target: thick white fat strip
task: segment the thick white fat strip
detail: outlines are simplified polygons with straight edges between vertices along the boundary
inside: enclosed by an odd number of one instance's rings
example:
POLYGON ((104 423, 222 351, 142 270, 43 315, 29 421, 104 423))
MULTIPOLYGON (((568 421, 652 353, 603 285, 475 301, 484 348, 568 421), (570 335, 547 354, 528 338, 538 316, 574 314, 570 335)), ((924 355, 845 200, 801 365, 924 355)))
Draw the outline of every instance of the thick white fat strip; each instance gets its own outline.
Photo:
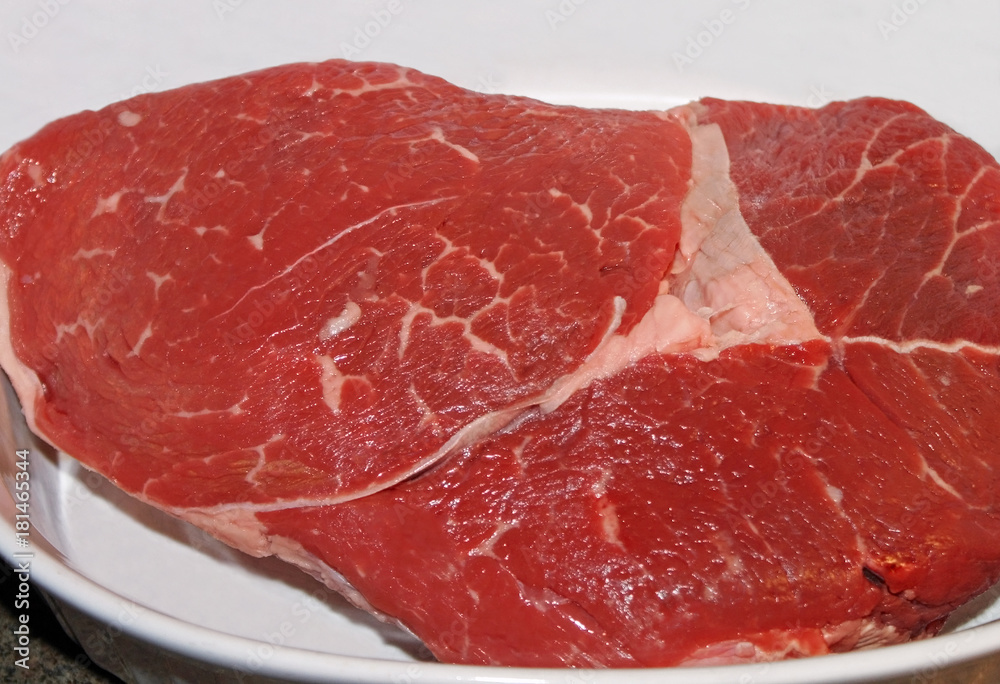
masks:
POLYGON ((692 187, 682 207, 682 235, 672 270, 671 292, 680 298, 687 309, 710 322, 713 338, 710 344, 693 352, 701 359, 715 358, 726 347, 752 343, 795 344, 814 339, 825 339, 817 329, 812 314, 751 231, 740 212, 738 191, 729 175, 730 161, 723 134, 717 124, 699 124, 693 107, 681 107, 675 114, 687 123, 692 141, 692 187))
POLYGON ((232 507, 225 510, 216 510, 209 512, 203 509, 166 507, 159 505, 162 509, 197 526, 228 545, 254 557, 263 557, 273 554, 265 527, 257 518, 254 512, 245 507, 232 507))
POLYGON ((671 113, 687 125, 692 143, 691 187, 681 208, 682 232, 671 271, 662 282, 652 307, 627 335, 609 335, 577 371, 557 382, 540 404, 544 413, 555 409, 579 389, 596 380, 615 375, 644 357, 654 353, 689 353, 704 360, 715 358, 727 347, 751 343, 793 344, 823 337, 816 328, 810 311, 758 242, 740 213, 738 192, 729 175, 730 162, 723 134, 716 124, 700 125, 692 108, 683 106, 671 113))
MULTIPOLYGON (((801 632, 793 631, 774 630, 757 636, 766 638, 765 643, 781 644, 773 648, 766 648, 750 640, 730 640, 712 644, 690 654, 682 661, 681 666, 703 666, 764 663, 795 657, 822 655, 828 651, 817 647, 813 641, 803 639, 801 632)), ((873 618, 851 620, 821 629, 812 630, 814 635, 821 637, 828 648, 847 645, 853 650, 870 649, 875 647, 896 644, 910 640, 909 635, 890 625, 886 625, 873 618)))
POLYGON ((556 382, 538 404, 544 414, 553 411, 577 391, 597 380, 614 375, 651 353, 676 353, 694 351, 711 343, 712 335, 708 321, 687 309, 679 298, 670 294, 666 283, 661 283, 660 290, 651 308, 627 335, 612 334, 618 329, 625 306, 624 299, 616 298, 616 313, 615 324, 596 349, 577 370, 556 382))

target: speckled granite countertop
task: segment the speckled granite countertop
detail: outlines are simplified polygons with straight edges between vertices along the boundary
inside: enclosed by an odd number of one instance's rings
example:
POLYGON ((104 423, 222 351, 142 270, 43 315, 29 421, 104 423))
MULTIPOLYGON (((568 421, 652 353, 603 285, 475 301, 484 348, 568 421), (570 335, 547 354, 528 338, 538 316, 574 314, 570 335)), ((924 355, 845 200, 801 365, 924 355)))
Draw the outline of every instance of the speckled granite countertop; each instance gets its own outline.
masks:
POLYGON ((15 608, 18 580, 8 564, 0 560, 0 651, 3 655, 0 661, 0 682, 32 682, 40 684, 121 684, 121 680, 96 666, 77 644, 63 630, 54 614, 39 592, 33 590, 28 607, 30 636, 28 670, 15 664, 21 656, 14 650, 18 643, 14 630, 18 625, 18 616, 24 612, 15 608))

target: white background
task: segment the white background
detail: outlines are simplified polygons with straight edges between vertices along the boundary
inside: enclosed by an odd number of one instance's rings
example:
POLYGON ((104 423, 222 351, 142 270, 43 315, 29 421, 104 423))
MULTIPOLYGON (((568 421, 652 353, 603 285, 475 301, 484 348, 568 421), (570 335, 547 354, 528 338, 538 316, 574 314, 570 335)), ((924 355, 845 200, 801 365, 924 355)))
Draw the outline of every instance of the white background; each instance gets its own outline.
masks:
POLYGON ((1000 125, 995 124, 1000 102, 1000 3, 987 0, 720 0, 688 2, 625 0, 395 0, 397 13, 390 12, 390 0, 358 0, 283 2, 259 0, 193 0, 165 3, 81 0, 9 0, 0 6, 0 147, 5 148, 55 117, 102 106, 134 92, 164 89, 282 63, 343 57, 347 45, 353 59, 392 61, 424 70, 470 88, 523 94, 576 103, 652 107, 675 104, 706 95, 810 104, 865 95, 910 99, 1000 156, 1000 125))

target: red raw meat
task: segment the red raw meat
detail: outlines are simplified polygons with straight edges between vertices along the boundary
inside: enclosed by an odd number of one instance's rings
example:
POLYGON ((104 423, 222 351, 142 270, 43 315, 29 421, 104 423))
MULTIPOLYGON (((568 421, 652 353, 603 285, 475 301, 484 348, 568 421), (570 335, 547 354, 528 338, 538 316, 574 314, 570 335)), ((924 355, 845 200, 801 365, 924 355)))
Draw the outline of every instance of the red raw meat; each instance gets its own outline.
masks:
POLYGON ((442 661, 517 665, 636 666, 735 662, 840 651, 930 636, 953 610, 1000 576, 1000 514, 993 494, 1000 465, 1000 166, 977 146, 908 104, 869 98, 813 110, 710 99, 665 113, 585 110, 465 91, 410 69, 337 61, 285 67, 139 98, 56 122, 0 158, 0 247, 10 327, 0 326, 0 355, 36 431, 136 495, 251 553, 279 555, 417 634, 442 661))
POLYGON ((166 506, 207 507, 237 502, 338 501, 395 483, 438 459, 466 434, 489 429, 537 400, 556 380, 574 369, 615 325, 625 332, 649 306, 681 233, 677 208, 686 191, 690 143, 682 126, 654 114, 561 109, 522 99, 485 96, 394 66, 329 64, 277 69, 168 92, 58 121, 6 154, 3 162, 5 233, 0 255, 18 273, 10 285, 12 335, 17 355, 37 374, 42 390, 27 401, 39 430, 126 488, 166 506), (614 297, 627 293, 627 309, 616 318, 614 297))

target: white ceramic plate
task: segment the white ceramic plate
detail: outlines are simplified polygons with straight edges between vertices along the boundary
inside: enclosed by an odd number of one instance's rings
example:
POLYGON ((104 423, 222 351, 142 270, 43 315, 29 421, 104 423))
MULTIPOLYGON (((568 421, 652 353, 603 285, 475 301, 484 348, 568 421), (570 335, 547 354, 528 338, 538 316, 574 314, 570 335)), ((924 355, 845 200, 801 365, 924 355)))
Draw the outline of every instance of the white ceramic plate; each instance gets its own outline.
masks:
MULTIPOLYGON (((1000 44, 996 40, 1000 3, 901 0, 807 3, 790 0, 718 0, 698 3, 606 0, 437 1, 392 0, 280 3, 261 0, 209 0, 181 4, 68 0, 13 0, 0 7, 0 149, 5 149, 55 118, 136 94, 289 62, 340 57, 397 62, 441 76, 465 87, 590 106, 665 108, 707 95, 811 105, 868 94, 911 100, 1000 156, 1000 44)), ((55 598, 65 620, 95 659, 127 679, 141 682, 197 680, 238 670, 283 680, 360 682, 749 682, 962 681, 976 673, 985 681, 1000 678, 1000 623, 992 595, 979 599, 952 622, 953 633, 918 643, 814 660, 740 667, 614 672, 475 668, 434 664, 415 640, 364 615, 290 568, 268 559, 260 561, 235 554, 194 529, 136 503, 68 460, 32 445, 15 410, 13 420, 0 411, 0 467, 9 485, 16 448, 31 448, 33 580, 55 598)), ((16 552, 12 498, 0 492, 0 550, 9 558, 16 552)))

